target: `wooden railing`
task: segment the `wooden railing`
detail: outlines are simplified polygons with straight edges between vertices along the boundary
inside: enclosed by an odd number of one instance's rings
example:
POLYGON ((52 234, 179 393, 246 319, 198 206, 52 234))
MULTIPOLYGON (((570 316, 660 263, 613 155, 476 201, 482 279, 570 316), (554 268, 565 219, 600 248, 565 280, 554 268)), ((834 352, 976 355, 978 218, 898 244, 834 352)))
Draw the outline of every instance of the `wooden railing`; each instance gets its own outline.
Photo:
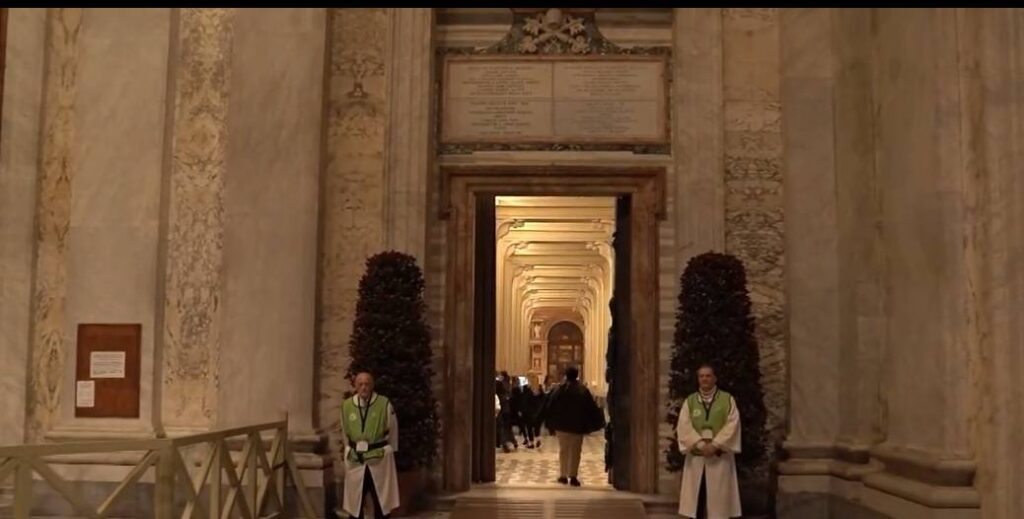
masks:
POLYGON ((226 519, 234 516, 248 519, 285 517, 285 497, 286 479, 292 479, 302 517, 311 519, 317 516, 290 449, 287 435, 288 421, 275 422, 168 439, 62 443, 0 447, 0 488, 12 477, 14 481, 13 511, 15 519, 28 519, 32 514, 34 476, 46 483, 73 509, 76 516, 99 519, 107 518, 119 501, 149 473, 153 473, 153 514, 156 519, 193 518, 226 519), (143 452, 142 457, 104 501, 97 504, 88 504, 77 489, 49 465, 61 463, 54 456, 118 453, 143 452), (237 462, 232 458, 228 445, 244 438, 237 462), (189 469, 184 451, 199 455, 203 461, 189 469), (273 433, 269 450, 265 448, 261 433, 273 433))

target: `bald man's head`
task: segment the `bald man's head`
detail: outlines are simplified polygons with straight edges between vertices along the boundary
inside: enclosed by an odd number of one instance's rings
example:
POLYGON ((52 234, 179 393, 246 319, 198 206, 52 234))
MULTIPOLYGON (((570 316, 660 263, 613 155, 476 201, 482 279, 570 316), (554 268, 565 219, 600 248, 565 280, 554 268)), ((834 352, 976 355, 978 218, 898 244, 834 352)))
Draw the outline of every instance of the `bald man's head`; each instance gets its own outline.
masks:
POLYGON ((374 386, 374 377, 368 372, 363 371, 357 374, 355 378, 355 388, 358 395, 365 400, 370 398, 373 392, 374 386))

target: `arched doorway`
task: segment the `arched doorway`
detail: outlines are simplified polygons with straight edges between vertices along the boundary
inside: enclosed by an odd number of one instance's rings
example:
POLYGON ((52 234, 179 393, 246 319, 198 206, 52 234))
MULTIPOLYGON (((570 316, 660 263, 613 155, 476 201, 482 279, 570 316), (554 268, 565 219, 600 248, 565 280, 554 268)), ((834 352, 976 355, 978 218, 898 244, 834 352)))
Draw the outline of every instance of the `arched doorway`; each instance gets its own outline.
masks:
POLYGON ((584 372, 583 368, 584 356, 584 336, 582 330, 574 323, 567 321, 557 322, 548 332, 548 361, 547 374, 551 375, 556 381, 562 380, 566 368, 573 365, 580 369, 581 376, 584 372))

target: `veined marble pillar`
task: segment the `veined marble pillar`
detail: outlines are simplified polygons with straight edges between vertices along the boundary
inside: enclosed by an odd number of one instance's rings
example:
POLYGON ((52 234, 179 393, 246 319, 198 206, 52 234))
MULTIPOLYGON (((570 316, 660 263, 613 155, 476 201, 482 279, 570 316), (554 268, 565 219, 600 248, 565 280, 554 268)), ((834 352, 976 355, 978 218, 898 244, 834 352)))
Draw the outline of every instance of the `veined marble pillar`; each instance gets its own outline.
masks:
POLYGON ((781 42, 783 130, 786 158, 785 167, 786 255, 786 296, 789 304, 790 416, 787 449, 796 454, 809 447, 822 447, 827 453, 838 433, 839 331, 838 285, 839 279, 838 238, 836 217, 833 92, 834 86, 834 64, 831 47, 832 29, 829 9, 784 9, 780 13, 781 42))
POLYGON ((392 38, 388 63, 389 71, 389 116, 387 130, 387 158, 385 204, 387 247, 414 255, 421 268, 425 268, 427 205, 427 180, 432 163, 433 85, 434 68, 433 35, 434 10, 430 8, 389 8, 392 38))
POLYGON ((26 440, 26 396, 29 381, 32 292, 32 276, 36 235, 35 228, 40 142, 40 118, 44 88, 44 57, 46 46, 46 10, 39 8, 8 10, 5 65, 3 83, 3 118, 0 124, 0 241, 0 349, 5 360, 0 366, 0 392, 5 396, 0 410, 0 445, 20 444, 26 440))
POLYGON ((171 69, 173 115, 164 246, 164 301, 162 357, 162 422, 166 429, 203 430, 216 425, 218 370, 223 325, 224 253, 224 186, 227 167, 227 118, 230 99, 231 57, 236 9, 184 9, 179 10, 175 60, 171 69))
POLYGON ((862 9, 833 9, 831 13, 834 78, 834 122, 835 185, 839 244, 839 385, 839 436, 837 440, 837 455, 846 462, 867 463, 869 447, 884 438, 883 411, 879 405, 880 376, 885 330, 883 273, 884 265, 881 193, 875 163, 874 122, 872 76, 872 41, 858 36, 871 32, 871 11, 862 9))
POLYGON ((65 362, 71 344, 66 335, 65 308, 67 289, 67 236, 70 225, 71 181, 78 166, 71 152, 75 135, 74 114, 78 81, 78 56, 82 9, 70 8, 47 10, 45 90, 43 95, 37 205, 36 214, 36 248, 33 284, 31 358, 26 416, 26 439, 32 442, 42 441, 42 435, 52 428, 60 413, 65 362))
POLYGON ((1024 53, 1024 14, 1018 9, 957 9, 956 14, 960 74, 965 201, 976 220, 977 238, 965 244, 969 268, 977 282, 970 294, 974 304, 978 341, 977 358, 970 362, 975 401, 970 404, 971 437, 976 438, 975 447, 978 469, 974 484, 981 497, 981 510, 986 518, 1009 519, 1024 516, 1024 495, 1007 489, 1020 488, 1024 477, 1024 452, 1019 448, 1024 438, 1024 386, 1019 382, 1024 374, 1024 322, 1018 316, 1024 300, 1024 177, 1020 173, 1024 124, 1024 53))
POLYGON ((875 59, 876 162, 882 201, 886 325, 880 402, 885 420, 886 441, 871 449, 872 457, 886 464, 886 471, 864 475, 864 483, 872 491, 895 495, 926 509, 960 508, 963 517, 977 516, 978 496, 973 487, 977 438, 971 435, 972 416, 980 394, 970 380, 979 343, 976 292, 979 280, 973 264, 978 258, 974 247, 979 231, 974 192, 978 187, 966 168, 963 99, 956 11, 947 9, 901 10, 880 9, 874 13, 875 59))
POLYGON ((673 151, 676 190, 674 198, 676 205, 676 270, 680 274, 691 257, 711 250, 725 251, 725 194, 724 171, 722 10, 718 8, 675 8, 674 12, 673 45, 673 151))
POLYGON ((217 422, 221 428, 280 419, 287 412, 292 430, 312 432, 314 392, 314 325, 316 318, 317 229, 319 181, 321 166, 326 30, 327 12, 323 9, 245 9, 236 13, 231 55, 230 101, 228 105, 226 171, 224 178, 224 275, 217 422))

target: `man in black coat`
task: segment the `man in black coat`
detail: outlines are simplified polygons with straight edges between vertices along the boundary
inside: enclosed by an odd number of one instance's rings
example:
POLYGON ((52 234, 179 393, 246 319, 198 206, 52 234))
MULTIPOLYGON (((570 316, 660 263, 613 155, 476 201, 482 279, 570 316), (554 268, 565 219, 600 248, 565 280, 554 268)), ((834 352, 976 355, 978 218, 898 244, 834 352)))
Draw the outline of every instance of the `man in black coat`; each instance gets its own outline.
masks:
POLYGON ((579 369, 570 365, 565 372, 566 381, 551 394, 542 411, 541 415, 549 429, 555 431, 559 441, 560 475, 558 482, 562 484, 581 485, 578 477, 583 437, 603 428, 605 424, 603 411, 598 407, 590 391, 578 381, 579 369))

